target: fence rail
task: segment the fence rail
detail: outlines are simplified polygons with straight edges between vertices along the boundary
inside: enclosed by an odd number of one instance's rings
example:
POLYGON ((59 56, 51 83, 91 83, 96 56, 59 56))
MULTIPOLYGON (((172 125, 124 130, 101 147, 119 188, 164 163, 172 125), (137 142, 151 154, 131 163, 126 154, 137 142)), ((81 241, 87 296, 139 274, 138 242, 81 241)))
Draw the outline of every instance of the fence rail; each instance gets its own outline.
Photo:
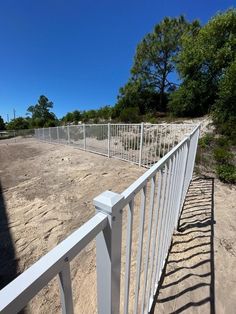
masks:
MULTIPOLYGON (((96 259, 98 312, 103 314, 114 313, 148 313, 153 306, 153 302, 168 253, 173 233, 177 225, 181 210, 191 179, 194 165, 200 126, 196 126, 176 145, 163 157, 149 169, 143 175, 120 194, 109 191, 104 192, 94 199, 94 203, 96 210, 96 215, 7 286, 0 293, 0 313, 15 313, 22 309, 54 276, 59 275, 59 284, 61 292, 62 313, 73 313, 72 293, 69 262, 96 236, 96 259), (124 280, 121 280, 121 272, 124 273, 124 280), (124 257, 124 264, 120 261, 124 257), (138 223, 134 223, 137 219, 138 223)), ((56 128, 53 132, 58 136, 63 132, 56 128)), ((81 126, 81 135, 88 131, 81 126)), ((65 140, 71 139, 71 131, 70 137, 65 135, 65 140)), ((81 136, 82 140, 90 138, 81 136)), ((49 134, 52 139, 52 129, 49 134)), ((112 150, 112 144, 108 149, 112 150)), ((114 132, 111 128, 109 132, 114 132)))
POLYGON ((150 167, 158 161, 177 144, 184 138, 184 135, 192 131, 195 125, 189 124, 113 124, 107 123, 109 124, 92 124, 70 125, 58 127, 35 129, 35 137, 43 141, 65 144, 72 145, 85 150, 101 154, 106 156, 128 161, 144 166, 150 167))

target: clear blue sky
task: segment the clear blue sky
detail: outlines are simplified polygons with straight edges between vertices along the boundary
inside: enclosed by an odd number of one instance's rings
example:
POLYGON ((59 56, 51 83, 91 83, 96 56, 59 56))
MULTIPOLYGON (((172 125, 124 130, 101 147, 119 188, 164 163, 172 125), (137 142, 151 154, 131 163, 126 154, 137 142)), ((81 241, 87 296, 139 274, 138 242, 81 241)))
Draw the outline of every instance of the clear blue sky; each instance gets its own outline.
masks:
POLYGON ((8 113, 11 119, 15 107, 17 116, 24 115, 28 106, 37 102, 39 95, 44 94, 54 102, 54 111, 58 117, 62 117, 65 113, 76 109, 81 110, 96 108, 107 104, 111 105, 115 103, 119 88, 127 81, 135 50, 137 44, 147 32, 152 30, 154 25, 167 16, 175 17, 183 13, 188 20, 198 19, 204 23, 219 10, 224 10, 234 5, 235 1, 231 0, 170 0, 166 1, 156 0, 82 0, 73 1, 69 0, 43 0, 37 1, 27 0, 6 0, 0 2, 0 114, 5 120, 8 113))

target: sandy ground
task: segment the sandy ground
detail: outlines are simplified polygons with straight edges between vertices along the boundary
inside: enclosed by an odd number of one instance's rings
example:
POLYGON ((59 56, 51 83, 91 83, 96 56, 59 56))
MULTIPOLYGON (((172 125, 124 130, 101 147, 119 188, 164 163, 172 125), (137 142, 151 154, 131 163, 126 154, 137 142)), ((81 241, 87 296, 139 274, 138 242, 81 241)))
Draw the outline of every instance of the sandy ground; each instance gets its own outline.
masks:
MULTIPOLYGON (((146 170, 128 163, 81 151, 72 147, 42 143, 31 140, 26 143, 0 141, 0 176, 1 180, 0 201, 0 237, 4 239, 0 244, 1 255, 0 260, 0 282, 2 286, 32 264, 95 214, 92 199, 108 188, 120 193, 146 170)), ((161 285, 154 311, 156 313, 215 313, 235 313, 236 303, 236 234, 236 215, 235 211, 236 189, 220 183, 216 180, 195 178, 189 190, 181 218, 179 230, 175 235, 165 271, 164 280, 161 285)), ((94 243, 91 243, 71 264, 75 313, 96 313, 96 287, 94 243)), ((58 287, 56 278, 35 297, 25 311, 32 313, 60 313, 60 304, 58 287)), ((138 216, 134 214, 134 239, 132 256, 136 254, 138 227, 138 216)), ((135 262, 131 262, 131 283, 135 277, 135 262)), ((124 280, 124 260, 122 260, 121 280, 124 280)), ((133 302, 134 290, 131 285, 131 299, 133 302)), ((132 313, 132 305, 129 312, 132 313)))
POLYGON ((223 313, 232 314, 236 312, 236 213, 236 187, 230 187, 219 182, 213 179, 202 179, 196 178, 191 185, 186 200, 179 225, 179 231, 175 233, 172 245, 166 266, 164 280, 161 285, 155 308, 155 313, 223 313))
MULTIPOLYGON (((84 152, 68 146, 47 144, 34 141, 27 143, 0 141, 0 174, 4 206, 1 206, 1 236, 6 241, 1 241, 0 248, 3 255, 0 259, 0 278, 2 286, 19 273, 26 269, 63 239, 92 217, 95 211, 92 201, 94 197, 109 189, 117 192, 121 192, 143 173, 145 169, 115 159, 111 159, 91 153, 84 152)), ((96 313, 96 287, 94 243, 91 243, 71 264, 71 274, 73 281, 74 297, 76 313, 96 313), (79 305, 83 303, 83 308, 79 305)), ((59 293, 55 278, 31 303, 27 310, 33 313, 60 313, 59 293)))

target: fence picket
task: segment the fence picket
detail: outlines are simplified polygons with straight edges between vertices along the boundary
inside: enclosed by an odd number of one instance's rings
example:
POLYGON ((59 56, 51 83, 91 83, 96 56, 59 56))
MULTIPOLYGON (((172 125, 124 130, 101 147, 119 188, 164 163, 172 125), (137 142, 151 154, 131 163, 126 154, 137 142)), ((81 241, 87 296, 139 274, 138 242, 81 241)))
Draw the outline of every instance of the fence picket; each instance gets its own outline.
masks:
POLYGON ((154 204, 155 190, 156 182, 156 178, 155 176, 151 178, 151 182, 150 201, 149 215, 148 230, 148 238, 145 261, 144 278, 144 289, 142 298, 141 309, 141 310, 143 314, 144 310, 146 299, 146 292, 148 275, 148 271, 149 257, 150 252, 151 236, 152 232, 153 212, 154 204))
POLYGON ((129 299, 130 279, 130 271, 131 261, 132 241, 133 219, 133 213, 134 203, 134 199, 133 199, 129 202, 128 207, 127 227, 127 232, 126 251, 126 259, 125 278, 125 286, 124 305, 124 314, 128 314, 129 312, 129 299))
POLYGON ((134 313, 138 313, 139 298, 140 282, 141 272, 141 268, 143 245, 144 223, 145 221, 146 197, 146 183, 145 185, 141 191, 141 198, 140 215, 140 219, 139 232, 140 230, 138 244, 137 262, 136 277, 135 294, 135 298, 134 313))
POLYGON ((69 262, 65 262, 65 264, 62 270, 60 271, 59 276, 60 289, 61 295, 62 313, 65 314, 73 314, 74 312, 73 307, 72 290, 71 285, 70 266, 69 262))

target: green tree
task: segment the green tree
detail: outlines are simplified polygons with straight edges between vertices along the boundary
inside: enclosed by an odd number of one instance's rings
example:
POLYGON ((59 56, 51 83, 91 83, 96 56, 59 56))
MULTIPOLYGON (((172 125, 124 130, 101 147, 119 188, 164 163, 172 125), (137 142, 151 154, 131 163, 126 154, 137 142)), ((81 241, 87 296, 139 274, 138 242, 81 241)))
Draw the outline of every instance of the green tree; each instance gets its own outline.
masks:
POLYGON ((185 115, 198 116, 209 112, 215 102, 218 98, 219 87, 220 82, 223 78, 228 68, 235 59, 236 55, 236 10, 232 9, 222 13, 218 14, 209 21, 203 28, 191 35, 185 33, 182 37, 182 49, 177 59, 179 73, 183 82, 180 88, 172 94, 170 106, 170 110, 179 115, 185 115))
POLYGON ((81 119, 81 115, 80 111, 76 110, 74 111, 73 112, 74 122, 78 123, 81 119))
POLYGON ((43 95, 42 94, 39 98, 38 102, 36 105, 32 105, 28 107, 27 111, 32 115, 32 126, 37 127, 52 126, 52 124, 56 125, 57 124, 57 120, 56 115, 52 112, 49 110, 53 108, 53 102, 49 101, 47 97, 43 95))
POLYGON ((123 109, 120 115, 120 120, 125 123, 136 123, 140 122, 139 113, 139 109, 136 107, 131 107, 123 109))
POLYGON ((68 112, 62 119, 62 121, 64 121, 66 123, 70 123, 74 121, 74 116, 72 112, 68 112))
POLYGON ((219 84, 218 94, 218 98, 213 108, 213 120, 219 132, 230 137, 236 145, 236 59, 228 68, 219 84))
POLYGON ((102 108, 98 109, 97 114, 98 118, 102 119, 107 121, 111 119, 112 114, 112 110, 114 110, 109 106, 103 106, 105 107, 100 107, 102 108))
MULTIPOLYGON (((120 88, 119 94, 118 96, 118 100, 113 110, 112 118, 119 118, 123 110, 127 108, 134 107, 139 109, 139 114, 143 115, 148 112, 152 112, 157 110, 157 104, 159 101, 159 95, 152 86, 148 87, 143 86, 140 79, 136 80, 130 79, 124 87, 120 88)), ((165 97, 165 105, 167 101, 167 97, 165 97)))
POLYGON ((5 130, 6 128, 3 118, 0 116, 0 130, 5 130))
POLYGON ((7 126, 7 129, 12 130, 18 130, 25 129, 29 129, 30 125, 30 120, 23 117, 18 117, 14 119, 9 122, 7 126))
POLYGON ((92 109, 91 110, 83 111, 81 114, 81 119, 83 122, 87 122, 93 120, 93 119, 97 119, 97 111, 92 109))
POLYGON ((171 73, 175 72, 176 58, 181 49, 182 43, 182 37, 184 33, 194 34, 199 30, 200 26, 198 21, 195 21, 191 24, 186 21, 182 15, 178 18, 171 18, 167 17, 154 27, 154 31, 146 35, 137 48, 133 66, 131 72, 135 80, 140 78, 142 85, 154 88, 159 94, 159 110, 164 110, 163 106, 165 95, 165 93, 171 91, 176 88, 176 83, 172 80, 171 82, 171 73))
POLYGON ((82 118, 81 115, 80 111, 76 110, 72 112, 68 112, 61 120, 66 123, 78 123, 81 119, 82 118))

